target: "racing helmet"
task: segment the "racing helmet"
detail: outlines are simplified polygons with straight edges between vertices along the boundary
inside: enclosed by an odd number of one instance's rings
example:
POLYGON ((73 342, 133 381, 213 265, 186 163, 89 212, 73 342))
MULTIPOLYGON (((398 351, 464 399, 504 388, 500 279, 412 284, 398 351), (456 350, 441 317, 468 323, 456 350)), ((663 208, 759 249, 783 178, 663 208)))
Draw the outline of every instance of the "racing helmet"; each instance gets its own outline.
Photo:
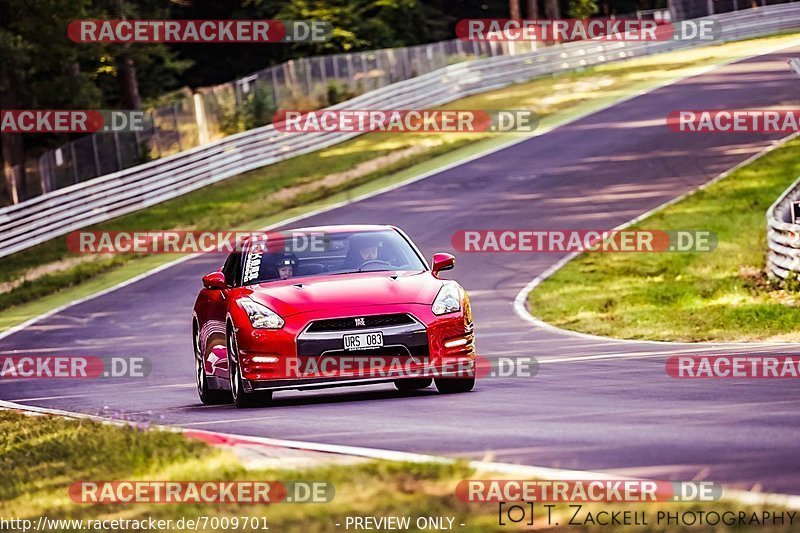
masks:
POLYGON ((292 277, 297 275, 299 262, 297 256, 290 252, 278 252, 274 253, 266 254, 262 260, 268 279, 276 279, 280 278, 278 270, 280 267, 291 266, 292 270, 292 277))

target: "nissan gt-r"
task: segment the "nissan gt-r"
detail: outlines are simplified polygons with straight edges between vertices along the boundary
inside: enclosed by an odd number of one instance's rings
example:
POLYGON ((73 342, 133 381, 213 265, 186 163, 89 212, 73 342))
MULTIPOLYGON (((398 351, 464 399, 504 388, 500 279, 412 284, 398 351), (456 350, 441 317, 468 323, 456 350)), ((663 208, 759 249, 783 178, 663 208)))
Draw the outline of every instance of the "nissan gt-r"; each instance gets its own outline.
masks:
POLYGON ((447 253, 434 253, 431 267, 406 234, 393 226, 329 226, 293 230, 247 239, 232 251, 221 268, 203 277, 203 287, 196 300, 193 316, 193 339, 197 388, 202 403, 215 404, 233 401, 238 408, 269 403, 275 391, 392 382, 401 391, 423 389, 434 384, 440 393, 470 392, 475 386, 475 357, 473 324, 467 292, 455 281, 440 278, 442 272, 454 268, 455 258, 447 253))

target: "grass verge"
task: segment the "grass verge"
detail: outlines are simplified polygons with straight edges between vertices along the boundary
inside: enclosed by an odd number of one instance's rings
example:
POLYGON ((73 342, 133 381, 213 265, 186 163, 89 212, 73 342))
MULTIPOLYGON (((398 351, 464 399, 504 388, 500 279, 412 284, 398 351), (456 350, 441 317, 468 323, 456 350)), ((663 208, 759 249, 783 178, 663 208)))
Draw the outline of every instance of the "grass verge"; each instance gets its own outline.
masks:
MULTIPOLYGON (((142 231, 163 229, 254 230, 304 212, 347 200, 414 177, 508 142, 509 136, 486 134, 393 134, 371 133, 332 147, 247 173, 158 205, 87 229, 115 231, 142 231)), ((543 78, 460 100, 444 107, 468 109, 532 109, 542 117, 540 131, 662 83, 698 72, 700 68, 752 55, 753 48, 764 49, 796 41, 796 33, 651 56, 543 78)), ((34 316, 111 286, 173 260, 174 256, 117 256, 75 257, 68 252, 65 238, 58 238, 0 260, 0 332, 34 316)))
POLYGON ((726 178, 649 217, 633 227, 639 229, 699 229, 712 231, 717 235, 718 247, 712 252, 639 254, 585 254, 572 261, 529 294, 529 308, 535 316, 560 327, 577 331, 619 338, 682 341, 799 341, 796 324, 800 323, 800 297, 779 289, 765 275, 766 241, 765 211, 800 174, 799 137, 734 172, 726 178))
MULTIPOLYGON (((418 517, 453 517, 453 529, 466 532, 514 530, 518 528, 498 525, 498 504, 465 503, 455 496, 455 487, 461 479, 501 479, 496 475, 476 472, 462 463, 448 464, 397 463, 372 461, 349 466, 321 466, 305 470, 246 470, 233 457, 176 433, 116 426, 44 416, 28 416, 12 411, 0 411, 0 466, 4 474, 4 483, 0 485, 0 519, 30 519, 35 525, 41 515, 53 520, 173 519, 265 517, 270 530, 294 532, 342 531, 347 517, 410 517, 411 527, 406 531, 420 531, 415 522, 418 517), (87 481, 139 480, 200 481, 206 480, 229 481, 325 481, 334 485, 335 497, 328 503, 278 503, 267 505, 237 504, 77 504, 68 497, 68 486, 76 480, 87 481)), ((648 524, 623 526, 626 532, 676 531, 683 528, 656 522, 659 511, 697 514, 702 511, 759 513, 781 509, 716 502, 701 505, 684 503, 644 504, 587 504, 582 506, 579 518, 583 523, 590 514, 596 521, 600 511, 628 511, 641 513, 648 524)), ((567 526, 575 508, 557 504, 551 511, 550 529, 557 532, 589 529, 593 525, 567 526)), ((547 522, 544 507, 536 503, 534 524, 542 528, 547 522)), ((787 519, 783 526, 759 526, 759 531, 792 531, 787 519)), ((50 526, 49 531, 78 531, 80 526, 63 523, 58 527, 50 526)), ((693 526, 692 531, 727 531, 728 528, 693 526)), ((236 527, 235 531, 255 531, 247 527, 236 527)), ((214 531, 201 525, 196 531, 214 531)))

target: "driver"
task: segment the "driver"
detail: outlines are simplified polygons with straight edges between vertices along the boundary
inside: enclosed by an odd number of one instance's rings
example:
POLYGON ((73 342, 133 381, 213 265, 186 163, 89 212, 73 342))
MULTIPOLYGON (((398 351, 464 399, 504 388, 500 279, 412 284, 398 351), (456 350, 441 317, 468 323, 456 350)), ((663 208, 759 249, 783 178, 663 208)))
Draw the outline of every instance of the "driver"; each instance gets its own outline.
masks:
POLYGON ((353 268, 357 269, 366 263, 372 261, 377 261, 379 256, 380 250, 382 244, 379 236, 365 235, 358 235, 352 238, 345 263, 345 268, 353 268))
POLYGON ((371 243, 366 243, 358 249, 362 262, 377 260, 378 256, 378 242, 373 242, 371 243))
POLYGON ((269 269, 269 279, 279 279, 284 280, 294 276, 297 271, 298 259, 293 253, 287 252, 270 254, 268 259, 269 269))

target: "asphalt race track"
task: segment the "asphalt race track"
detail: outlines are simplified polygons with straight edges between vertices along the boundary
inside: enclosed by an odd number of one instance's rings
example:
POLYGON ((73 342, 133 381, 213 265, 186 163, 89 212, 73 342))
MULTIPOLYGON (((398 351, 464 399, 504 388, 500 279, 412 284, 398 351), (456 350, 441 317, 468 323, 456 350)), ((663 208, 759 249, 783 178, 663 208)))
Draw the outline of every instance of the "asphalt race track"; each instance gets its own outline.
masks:
MULTIPOLYGON (((520 289, 561 258, 558 254, 460 254, 453 275, 470 293, 475 314, 479 353, 488 356, 535 356, 543 363, 536 378, 485 379, 472 394, 442 396, 432 389, 416 393, 397 393, 392 385, 278 393, 273 407, 246 410, 200 405, 194 385, 190 331, 191 310, 203 274, 219 267, 219 255, 186 261, 100 297, 81 303, 0 340, 0 354, 144 355, 153 359, 154 371, 147 380, 28 380, 0 382, 0 399, 94 414, 109 409, 157 422, 241 434, 477 458, 516 463, 671 479, 710 479, 741 488, 800 494, 800 394, 795 380, 674 380, 665 375, 664 355, 685 350, 800 353, 800 347, 679 345, 593 340, 535 327, 516 315, 511 304, 520 289)), ((429 257, 436 251, 452 251, 451 235, 459 229, 602 229, 614 227, 692 189, 760 151, 778 136, 766 134, 676 134, 663 124, 665 115, 675 109, 723 109, 797 105, 799 82, 785 61, 800 54, 798 48, 732 64, 643 95, 532 139, 393 191, 312 217, 299 224, 384 223, 402 226, 429 257)))

